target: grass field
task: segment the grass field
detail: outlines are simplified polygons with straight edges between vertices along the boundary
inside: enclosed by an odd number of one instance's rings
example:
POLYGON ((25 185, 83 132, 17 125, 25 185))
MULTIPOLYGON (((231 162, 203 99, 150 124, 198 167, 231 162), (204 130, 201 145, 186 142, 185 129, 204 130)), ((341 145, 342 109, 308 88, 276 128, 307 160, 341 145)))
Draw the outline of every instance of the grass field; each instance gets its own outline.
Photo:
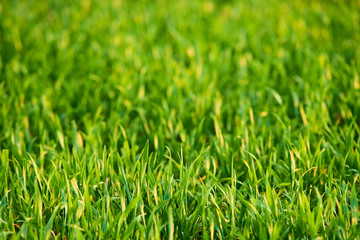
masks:
POLYGON ((130 1, 111 0, 95 1, 67 1, 45 0, 37 1, 3 0, 0 6, 0 239, 267 239, 360 239, 360 0, 305 0, 283 1, 279 0, 205 1, 188 0, 130 1))

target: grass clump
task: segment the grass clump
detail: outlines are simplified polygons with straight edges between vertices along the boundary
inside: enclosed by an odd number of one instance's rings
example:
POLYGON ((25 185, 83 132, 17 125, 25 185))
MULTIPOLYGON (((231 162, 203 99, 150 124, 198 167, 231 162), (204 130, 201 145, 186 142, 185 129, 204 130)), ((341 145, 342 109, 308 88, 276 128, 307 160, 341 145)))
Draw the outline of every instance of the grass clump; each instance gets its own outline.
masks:
POLYGON ((64 239, 87 238, 144 239, 359 239, 360 99, 360 5, 359 1, 238 1, 109 1, 80 1, 69 3, 58 1, 4 1, 0 5, 0 239, 64 239))

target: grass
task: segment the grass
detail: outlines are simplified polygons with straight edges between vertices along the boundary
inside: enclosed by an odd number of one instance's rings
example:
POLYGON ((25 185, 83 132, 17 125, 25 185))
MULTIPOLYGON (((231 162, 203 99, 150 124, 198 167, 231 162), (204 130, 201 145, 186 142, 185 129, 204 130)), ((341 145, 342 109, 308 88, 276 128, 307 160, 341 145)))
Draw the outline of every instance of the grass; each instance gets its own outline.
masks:
POLYGON ((277 1, 273 0, 213 1, 143 1, 18 1, 4 0, 0 5, 0 239, 79 239, 83 238, 148 239, 359 239, 360 222, 360 146, 360 1, 327 1, 313 0, 277 1))

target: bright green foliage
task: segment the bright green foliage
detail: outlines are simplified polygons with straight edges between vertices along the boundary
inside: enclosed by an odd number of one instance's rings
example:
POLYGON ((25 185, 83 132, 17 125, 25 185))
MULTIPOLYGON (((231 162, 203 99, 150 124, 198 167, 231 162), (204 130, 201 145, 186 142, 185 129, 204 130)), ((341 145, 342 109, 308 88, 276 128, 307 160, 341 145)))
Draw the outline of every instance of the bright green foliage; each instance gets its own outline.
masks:
POLYGON ((191 0, 159 1, 92 0, 70 1, 43 0, 37 1, 1 0, 0 8, 0 239, 100 239, 360 239, 360 177, 360 0, 305 0, 283 1, 278 0, 204 1, 191 0))

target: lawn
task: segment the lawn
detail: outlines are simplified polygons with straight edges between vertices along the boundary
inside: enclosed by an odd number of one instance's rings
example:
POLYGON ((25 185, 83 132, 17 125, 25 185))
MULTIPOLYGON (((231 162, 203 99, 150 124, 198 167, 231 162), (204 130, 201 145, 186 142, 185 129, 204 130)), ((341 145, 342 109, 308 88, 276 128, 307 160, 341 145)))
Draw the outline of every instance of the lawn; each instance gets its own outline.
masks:
POLYGON ((292 1, 270 0, 219 0, 209 1, 186 0, 166 1, 89 0, 69 1, 43 0, 36 1, 2 0, 0 7, 0 239, 293 239, 360 239, 360 0, 296 0, 292 1))

